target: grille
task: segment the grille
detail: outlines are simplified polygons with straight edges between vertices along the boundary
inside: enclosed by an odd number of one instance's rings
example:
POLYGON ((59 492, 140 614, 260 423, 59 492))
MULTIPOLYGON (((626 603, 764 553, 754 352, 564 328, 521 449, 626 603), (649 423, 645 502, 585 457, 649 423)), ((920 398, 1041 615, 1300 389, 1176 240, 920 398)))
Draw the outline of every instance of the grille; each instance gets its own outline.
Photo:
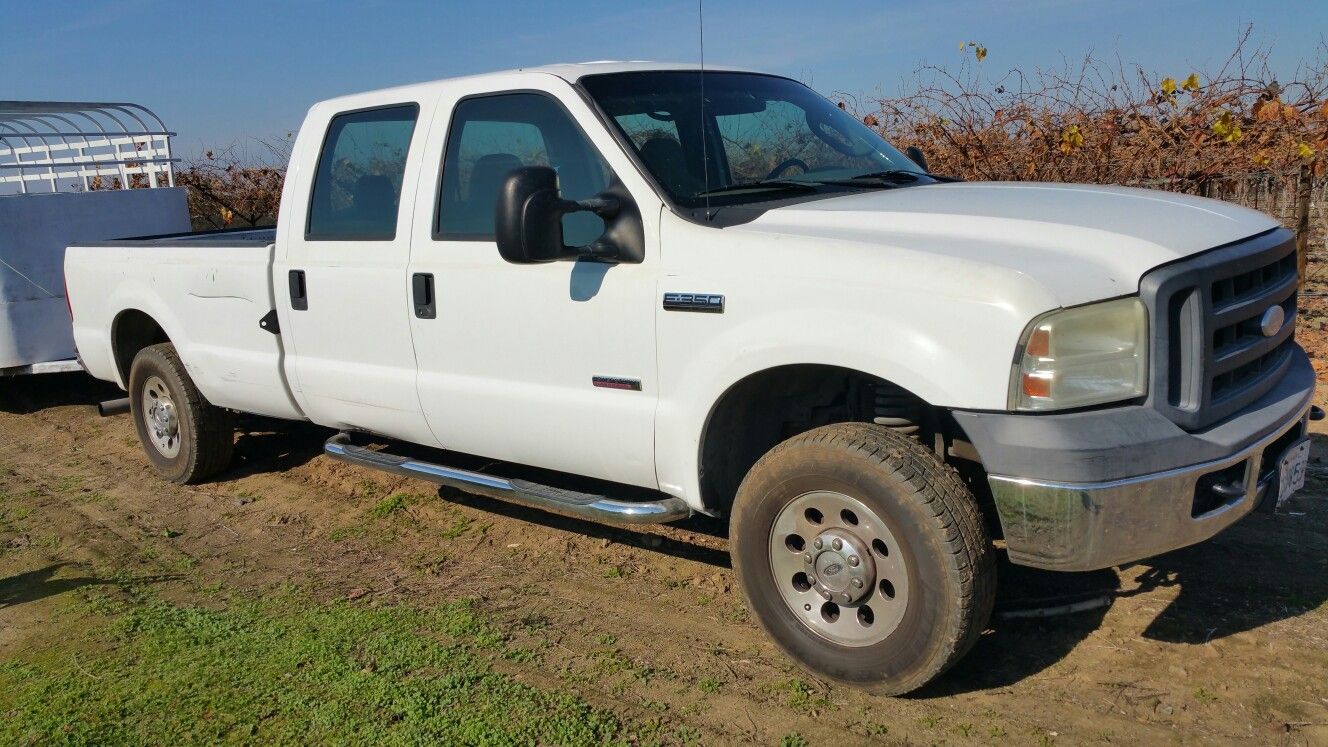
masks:
POLYGON ((1232 415, 1267 392, 1281 379, 1291 359, 1296 315, 1297 272, 1294 239, 1289 231, 1278 229, 1253 238, 1215 249, 1149 273, 1141 284, 1141 296, 1149 309, 1154 328, 1151 403, 1184 429, 1200 429, 1232 415), (1264 334, 1261 321, 1273 306, 1281 307, 1284 322, 1269 336, 1264 334))

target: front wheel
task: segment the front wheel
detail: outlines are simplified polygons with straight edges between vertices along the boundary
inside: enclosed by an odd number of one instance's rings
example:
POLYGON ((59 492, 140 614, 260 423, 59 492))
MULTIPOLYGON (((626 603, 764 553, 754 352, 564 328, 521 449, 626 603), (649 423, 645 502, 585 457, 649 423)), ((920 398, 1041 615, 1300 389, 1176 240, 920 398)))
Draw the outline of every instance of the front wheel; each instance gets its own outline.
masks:
POLYGON ((145 347, 137 353, 131 365, 129 381, 130 408, 140 441, 155 471, 163 478, 176 483, 195 483, 215 474, 228 467, 233 453, 234 431, 230 413, 209 403, 197 389, 170 342, 145 347))
POLYGON ((817 428, 783 442, 758 461, 741 484, 733 507, 730 534, 735 571, 748 605, 760 625, 787 654, 814 674, 884 694, 901 694, 923 686, 950 667, 972 647, 988 621, 994 600, 995 568, 993 552, 976 503, 957 475, 917 441, 874 424, 844 423, 817 428))

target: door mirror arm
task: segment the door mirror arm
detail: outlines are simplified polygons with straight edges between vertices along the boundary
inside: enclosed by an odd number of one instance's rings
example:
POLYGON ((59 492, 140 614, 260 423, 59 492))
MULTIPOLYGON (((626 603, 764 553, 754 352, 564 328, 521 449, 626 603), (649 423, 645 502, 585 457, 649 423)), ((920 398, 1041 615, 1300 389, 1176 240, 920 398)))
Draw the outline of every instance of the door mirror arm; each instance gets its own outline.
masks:
POLYGON ((611 196, 601 195, 599 196, 569 203, 576 207, 568 212, 577 212, 581 211, 592 212, 606 221, 610 220, 619 213, 621 206, 619 201, 611 196))
MULTIPOLYGON (((564 215, 579 212, 591 212, 601 218, 607 226, 621 212, 621 202, 613 196, 601 195, 578 201, 567 201, 568 207, 564 215)), ((590 259, 615 260, 620 256, 619 247, 602 236, 589 244, 569 249, 581 257, 590 259)))

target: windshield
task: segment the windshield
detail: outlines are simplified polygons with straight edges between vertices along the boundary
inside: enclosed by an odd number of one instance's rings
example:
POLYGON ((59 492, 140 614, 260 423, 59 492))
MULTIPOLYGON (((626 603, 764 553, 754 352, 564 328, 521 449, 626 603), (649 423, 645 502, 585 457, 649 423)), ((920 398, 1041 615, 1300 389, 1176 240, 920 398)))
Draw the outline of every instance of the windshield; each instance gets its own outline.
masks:
POLYGON ((785 198, 804 193, 932 182, 916 164, 851 115, 802 84, 780 77, 749 73, 682 71, 654 71, 586 76, 579 81, 621 131, 655 179, 680 206, 691 208, 713 205, 731 205, 785 198), (703 74, 705 102, 703 114, 700 107, 703 74))

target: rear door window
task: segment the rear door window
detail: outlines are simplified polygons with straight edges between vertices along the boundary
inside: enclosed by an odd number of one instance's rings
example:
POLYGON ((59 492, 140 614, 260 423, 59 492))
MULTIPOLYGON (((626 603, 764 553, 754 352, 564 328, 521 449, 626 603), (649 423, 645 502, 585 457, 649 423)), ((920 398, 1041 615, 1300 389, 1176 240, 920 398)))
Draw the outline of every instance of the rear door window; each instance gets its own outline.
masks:
POLYGON ((321 152, 312 190, 306 237, 313 240, 391 240, 395 238, 405 165, 418 113, 418 105, 409 104, 340 114, 332 118, 321 152))

